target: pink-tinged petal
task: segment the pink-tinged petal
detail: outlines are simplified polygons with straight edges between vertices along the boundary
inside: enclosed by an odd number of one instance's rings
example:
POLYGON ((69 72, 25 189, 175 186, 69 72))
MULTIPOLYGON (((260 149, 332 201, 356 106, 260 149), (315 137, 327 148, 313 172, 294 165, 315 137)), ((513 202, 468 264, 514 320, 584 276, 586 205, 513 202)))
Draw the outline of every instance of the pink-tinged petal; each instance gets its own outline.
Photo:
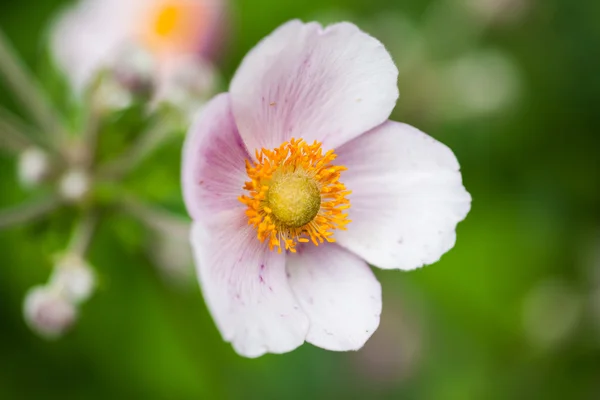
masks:
POLYGON ((405 124, 389 121, 339 148, 337 163, 348 168, 342 175, 342 180, 351 192, 349 217, 352 221, 347 227, 347 231, 335 232, 338 243, 362 257, 371 264, 387 269, 396 268, 408 270, 435 262, 454 245, 456 237, 455 230, 457 223, 464 219, 470 209, 471 197, 463 186, 458 162, 449 148, 415 128, 405 124))
POLYGON ((144 6, 144 1, 102 0, 82 0, 70 7, 65 8, 53 22, 50 32, 50 48, 54 59, 58 66, 63 70, 77 92, 81 92, 101 69, 112 66, 125 48, 131 44, 132 28, 132 21, 136 21, 136 16, 144 6))
POLYGON ((306 340, 314 345, 330 350, 338 351, 359 350, 378 327, 382 305, 380 284, 367 264, 357 256, 337 245, 328 243, 321 246, 306 245, 299 248, 297 254, 288 254, 286 266, 290 285, 303 310, 309 316, 310 326, 306 340))
POLYGON ((236 127, 230 108, 230 99, 228 94, 220 94, 209 102, 188 133, 183 151, 182 174, 182 183, 184 198, 188 211, 194 220, 200 220, 210 218, 220 211, 243 207, 238 198, 243 192, 244 181, 248 180, 245 168, 245 160, 250 159, 245 149, 236 127))
POLYGON ((230 342, 239 354, 248 357, 257 357, 265 353, 283 353, 293 350, 304 342, 308 329, 308 320, 292 293, 287 280, 285 268, 285 255, 270 251, 268 247, 258 241, 255 229, 249 226, 243 209, 223 211, 209 223, 202 221, 194 222, 191 236, 191 240, 195 256, 198 275, 206 302, 224 339, 230 342))
POLYGON ((309 143, 315 140, 322 142, 325 149, 333 148, 384 122, 389 116, 398 98, 397 79, 398 71, 389 54, 380 42, 349 23, 334 24, 324 29, 317 23, 304 24, 297 20, 286 23, 260 42, 244 59, 232 81, 230 90, 234 115, 242 137, 252 155, 257 148, 274 148, 293 137, 302 138, 309 143))

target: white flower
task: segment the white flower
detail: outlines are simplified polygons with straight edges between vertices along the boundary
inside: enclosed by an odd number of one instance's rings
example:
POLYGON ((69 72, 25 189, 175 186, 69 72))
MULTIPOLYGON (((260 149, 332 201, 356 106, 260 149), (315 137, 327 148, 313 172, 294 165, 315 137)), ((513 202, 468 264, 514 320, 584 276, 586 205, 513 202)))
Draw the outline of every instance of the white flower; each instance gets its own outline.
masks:
POLYGON ((59 291, 64 296, 72 302, 77 304, 85 301, 90 297, 94 290, 95 286, 95 276, 91 267, 80 256, 73 254, 68 254, 59 260, 55 266, 50 282, 50 286, 59 291))
POLYGON ((24 317, 30 328, 40 335, 49 339, 53 339, 57 338, 66 332, 76 320, 77 312, 75 305, 57 291, 45 286, 37 286, 30 289, 25 298, 24 307, 24 317))
POLYGON ((26 148, 19 156, 18 163, 18 175, 20 183, 24 186, 28 188, 40 183, 46 176, 49 170, 49 157, 44 151, 36 147, 26 148))
POLYGON ((250 357, 291 351, 306 341, 325 349, 341 351, 360 349, 378 327, 381 310, 381 287, 368 264, 387 269, 413 269, 435 262, 456 243, 455 225, 467 215, 472 197, 464 189, 457 159, 449 148, 409 125, 387 120, 398 99, 397 69, 383 45, 348 22, 323 28, 319 24, 291 21, 277 29, 248 53, 231 82, 230 92, 211 99, 189 134, 184 148, 182 177, 185 203, 194 221, 191 236, 198 273, 205 299, 225 340, 230 342, 239 354, 250 357))
POLYGON ((455 118, 485 115, 501 110, 515 102, 519 95, 520 83, 518 68, 510 58, 502 52, 494 50, 482 50, 468 53, 446 64, 436 72, 440 84, 444 86, 445 90, 443 94, 442 101, 449 118, 455 118))

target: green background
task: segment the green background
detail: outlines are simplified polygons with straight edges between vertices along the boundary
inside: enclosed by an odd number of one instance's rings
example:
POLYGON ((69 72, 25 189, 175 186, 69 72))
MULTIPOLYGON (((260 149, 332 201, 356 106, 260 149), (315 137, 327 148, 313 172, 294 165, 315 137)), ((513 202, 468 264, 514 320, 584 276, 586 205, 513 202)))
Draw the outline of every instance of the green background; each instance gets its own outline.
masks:
MULTIPOLYGON (((307 344, 289 354, 267 356, 252 360, 241 358, 220 337, 194 282, 178 287, 165 282, 144 249, 149 233, 133 218, 115 213, 104 214, 89 257, 99 274, 100 288, 84 307, 76 327, 62 339, 51 343, 32 334, 22 318, 22 298, 29 287, 46 281, 51 267, 50 255, 64 244, 73 213, 67 209, 50 219, 0 232, 0 399, 87 398, 202 399, 327 398, 482 399, 600 399, 600 131, 600 3, 590 1, 532 0, 528 11, 519 20, 490 24, 476 35, 476 40, 460 41, 464 25, 442 12, 430 29, 429 66, 435 68, 465 52, 493 48, 510 57, 517 69, 519 93, 498 111, 454 119, 463 111, 431 112, 432 104, 423 100, 425 87, 437 96, 453 97, 452 89, 442 95, 421 68, 400 69, 399 85, 401 97, 392 118, 415 125, 451 147, 461 163, 465 186, 474 199, 471 213, 457 228, 457 245, 437 263, 413 272, 375 271, 383 286, 382 325, 363 350, 355 353, 330 353, 307 344), (564 322, 565 329, 556 339, 544 341, 544 334, 564 322)), ((406 38, 393 22, 402 16, 418 27, 439 1, 347 0, 239 0, 232 2, 228 41, 220 65, 228 80, 243 56, 260 38, 291 17, 326 22, 349 19, 384 42, 401 66, 406 38)), ((64 2, 53 0, 0 2, 0 25, 29 66, 43 77, 43 47, 49 19, 64 2)), ((145 164, 141 178, 128 183, 143 196, 177 211, 182 211, 178 181, 180 139, 171 142, 145 164)), ((14 157, 0 152, 0 208, 12 206, 33 195, 19 188, 14 157)), ((16 112, 23 112, 0 85, 0 104, 16 112)))

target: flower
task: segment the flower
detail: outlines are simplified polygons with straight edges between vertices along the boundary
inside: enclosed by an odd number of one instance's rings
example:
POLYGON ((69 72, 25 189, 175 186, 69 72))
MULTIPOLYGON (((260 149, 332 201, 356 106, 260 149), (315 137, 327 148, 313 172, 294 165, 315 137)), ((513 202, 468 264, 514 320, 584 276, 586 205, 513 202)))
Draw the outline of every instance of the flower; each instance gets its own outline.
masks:
POLYGON ((348 22, 322 28, 319 24, 289 21, 260 42, 244 59, 232 80, 229 93, 219 95, 209 102, 190 131, 184 147, 182 177, 185 204, 194 221, 191 236, 199 280, 209 308, 224 339, 240 354, 249 357, 292 351, 305 341, 326 349, 341 351, 360 349, 378 327, 381 310, 381 287, 368 264, 387 269, 413 269, 436 261, 455 244, 455 226, 469 213, 471 197, 463 187, 458 162, 450 149, 415 128, 388 119, 398 97, 397 69, 383 45, 348 22))
POLYGON ((25 298, 24 309, 25 320, 32 329, 40 335, 51 340, 57 338, 66 332, 76 320, 77 312, 75 305, 62 295, 61 292, 49 286, 37 286, 30 289, 25 298))
POLYGON ((18 163, 18 175, 20 183, 27 188, 33 187, 42 182, 49 172, 50 161, 46 152, 36 147, 29 147, 19 154, 18 163))
POLYGON ((204 60, 212 60, 219 44, 224 4, 222 0, 83 0, 66 10, 57 19, 51 30, 51 47, 52 53, 59 67, 67 72, 75 89, 80 92, 86 88, 97 73, 104 69, 113 69, 126 85, 131 84, 136 88, 145 86, 139 77, 155 74, 159 87, 164 79, 164 70, 175 72, 167 65, 174 57, 194 55, 198 57, 198 68, 202 68, 204 60))
POLYGON ((78 168, 69 170, 60 178, 59 185, 59 193, 66 201, 73 202, 79 201, 85 197, 90 188, 90 179, 87 173, 83 170, 78 168))
POLYGON ((82 257, 76 254, 67 254, 58 261, 56 265, 50 281, 50 286, 60 290, 64 296, 72 302, 78 304, 87 300, 93 293, 95 286, 95 277, 92 269, 82 257))

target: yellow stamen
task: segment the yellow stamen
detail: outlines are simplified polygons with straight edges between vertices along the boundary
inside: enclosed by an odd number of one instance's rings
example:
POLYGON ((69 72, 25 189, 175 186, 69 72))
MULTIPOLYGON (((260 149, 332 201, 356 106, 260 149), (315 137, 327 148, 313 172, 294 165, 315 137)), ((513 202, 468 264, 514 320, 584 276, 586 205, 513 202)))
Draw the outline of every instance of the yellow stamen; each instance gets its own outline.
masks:
POLYGON ((256 228, 258 239, 262 242, 267 241, 271 250, 277 247, 279 252, 285 249, 295 253, 297 242, 318 244, 326 242, 335 242, 332 230, 337 229, 345 230, 345 226, 349 223, 348 216, 344 211, 350 207, 350 203, 346 196, 350 193, 340 181, 340 174, 347 168, 331 164, 337 156, 332 149, 324 154, 320 144, 316 140, 311 146, 302 140, 292 139, 273 150, 262 149, 256 152, 256 164, 246 161, 246 168, 250 181, 246 182, 244 189, 250 193, 242 196, 238 199, 247 206, 248 223, 256 228))
POLYGON ((188 51, 200 48, 207 25, 208 13, 205 2, 188 0, 157 0, 145 15, 141 16, 137 33, 142 42, 150 51, 168 54, 175 52, 188 51))
POLYGON ((181 18, 181 8, 173 4, 167 4, 157 14, 154 28, 154 32, 159 36, 166 37, 174 31, 178 24, 181 18))

